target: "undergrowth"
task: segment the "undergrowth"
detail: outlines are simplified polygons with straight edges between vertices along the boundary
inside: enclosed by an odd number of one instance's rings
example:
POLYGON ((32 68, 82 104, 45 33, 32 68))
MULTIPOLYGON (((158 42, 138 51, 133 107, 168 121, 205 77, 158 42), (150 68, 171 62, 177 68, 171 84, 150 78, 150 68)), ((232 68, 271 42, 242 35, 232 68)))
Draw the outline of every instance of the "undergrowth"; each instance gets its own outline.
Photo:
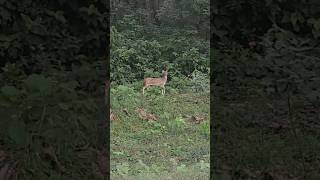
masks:
POLYGON ((111 169, 112 179, 198 179, 209 179, 209 155, 210 151, 209 144, 209 93, 195 93, 191 91, 186 93, 179 93, 168 90, 166 94, 162 96, 159 88, 152 88, 147 90, 143 97, 137 82, 136 85, 126 85, 112 86, 111 93, 111 105, 112 111, 118 118, 111 124, 111 169), (139 114, 138 108, 142 109, 146 112, 155 116, 156 120, 154 121, 142 118, 139 114), (202 119, 199 123, 193 121, 192 117, 202 119))

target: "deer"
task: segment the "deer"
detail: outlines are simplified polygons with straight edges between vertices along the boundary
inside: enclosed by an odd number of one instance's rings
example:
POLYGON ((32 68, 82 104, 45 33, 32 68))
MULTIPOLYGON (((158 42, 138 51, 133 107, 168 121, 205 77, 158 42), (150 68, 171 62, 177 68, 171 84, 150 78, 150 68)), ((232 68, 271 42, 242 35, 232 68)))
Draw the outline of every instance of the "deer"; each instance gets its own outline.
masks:
POLYGON ((162 76, 159 78, 144 78, 144 82, 142 90, 142 94, 144 95, 144 93, 145 89, 151 86, 158 86, 162 88, 161 91, 162 95, 166 94, 165 93, 165 85, 167 81, 168 70, 167 68, 163 71, 162 72, 162 76))

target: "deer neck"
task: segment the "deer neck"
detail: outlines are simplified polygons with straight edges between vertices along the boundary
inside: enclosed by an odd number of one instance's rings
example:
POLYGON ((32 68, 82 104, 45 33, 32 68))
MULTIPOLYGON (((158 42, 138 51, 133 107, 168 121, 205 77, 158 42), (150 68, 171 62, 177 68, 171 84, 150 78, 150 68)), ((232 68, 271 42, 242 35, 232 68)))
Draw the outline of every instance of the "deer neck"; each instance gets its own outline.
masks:
POLYGON ((162 79, 165 83, 167 80, 167 75, 163 75, 162 78, 162 79))

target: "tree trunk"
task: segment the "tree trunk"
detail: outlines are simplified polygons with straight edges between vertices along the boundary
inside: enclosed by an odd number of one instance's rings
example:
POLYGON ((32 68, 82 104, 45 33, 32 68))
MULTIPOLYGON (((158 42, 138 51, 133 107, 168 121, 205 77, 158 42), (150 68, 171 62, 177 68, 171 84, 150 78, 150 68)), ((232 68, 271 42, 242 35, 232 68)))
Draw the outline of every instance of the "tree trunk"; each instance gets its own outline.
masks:
POLYGON ((151 18, 150 13, 150 0, 146 0, 145 3, 146 1, 145 8, 147 12, 147 20, 149 24, 151 21, 151 20, 150 16, 151 18))

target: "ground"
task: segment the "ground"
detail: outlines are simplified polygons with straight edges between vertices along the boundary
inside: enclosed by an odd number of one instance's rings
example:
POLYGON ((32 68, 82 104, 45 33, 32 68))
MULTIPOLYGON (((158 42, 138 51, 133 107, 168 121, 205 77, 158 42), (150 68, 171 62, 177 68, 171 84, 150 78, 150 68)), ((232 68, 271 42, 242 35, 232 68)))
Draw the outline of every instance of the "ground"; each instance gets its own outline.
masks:
POLYGON ((138 89, 131 88, 121 85, 111 89, 111 101, 112 111, 115 116, 111 126, 111 175, 112 179, 209 179, 209 163, 210 156, 209 127, 209 93, 181 93, 169 89, 164 96, 161 95, 160 89, 154 88, 146 92, 144 97, 138 89))

